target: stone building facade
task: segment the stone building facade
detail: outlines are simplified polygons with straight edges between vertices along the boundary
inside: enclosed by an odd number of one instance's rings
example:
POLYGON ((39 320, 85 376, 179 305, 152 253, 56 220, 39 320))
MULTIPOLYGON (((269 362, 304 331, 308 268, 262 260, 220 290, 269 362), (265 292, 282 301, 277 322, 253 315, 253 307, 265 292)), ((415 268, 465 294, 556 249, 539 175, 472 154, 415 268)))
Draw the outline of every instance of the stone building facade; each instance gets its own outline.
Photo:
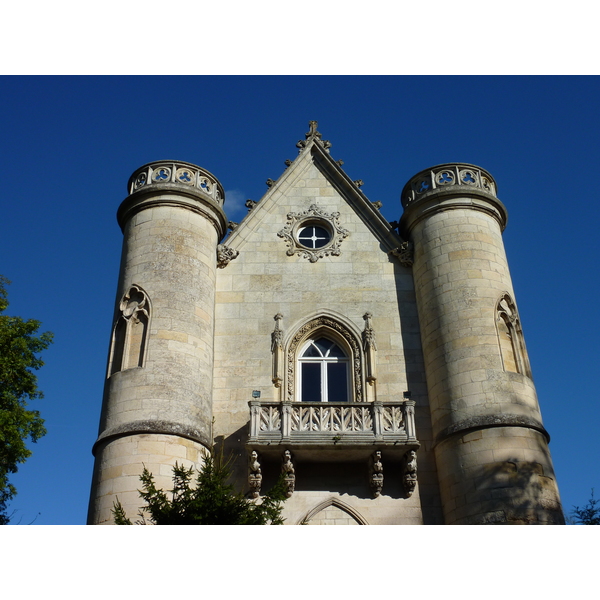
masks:
POLYGON ((117 496, 129 514, 137 514, 139 475, 144 464, 168 490, 174 463, 199 466, 206 448, 216 444, 235 457, 235 486, 258 500, 284 471, 289 494, 283 513, 287 524, 406 524, 563 523, 563 515, 548 446, 549 437, 542 422, 501 235, 508 217, 491 175, 477 166, 454 163, 421 171, 406 184, 401 195, 404 212, 399 223, 389 223, 329 153, 329 145, 311 121, 309 133, 297 145, 299 152, 259 202, 248 201, 248 214, 240 224, 228 222, 223 209, 224 191, 217 178, 200 167, 178 161, 156 161, 135 171, 117 215, 124 239, 99 436, 94 446, 95 463, 88 522, 112 523, 111 509, 117 496))

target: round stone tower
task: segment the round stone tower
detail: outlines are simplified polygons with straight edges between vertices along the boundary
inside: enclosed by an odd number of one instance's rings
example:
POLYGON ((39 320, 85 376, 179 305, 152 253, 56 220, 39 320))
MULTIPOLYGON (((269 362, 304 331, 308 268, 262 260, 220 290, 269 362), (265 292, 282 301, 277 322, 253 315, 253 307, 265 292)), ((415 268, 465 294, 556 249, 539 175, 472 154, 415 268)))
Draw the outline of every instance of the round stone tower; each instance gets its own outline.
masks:
POLYGON ((408 182, 401 193, 404 212, 400 224, 401 234, 413 247, 413 271, 433 428, 435 449, 445 521, 449 524, 508 523, 563 523, 563 516, 548 445, 549 437, 543 425, 529 365, 501 234, 507 223, 507 210, 497 197, 495 181, 488 172, 474 165, 454 163, 436 166, 419 173, 408 182))
POLYGON ((129 194, 118 209, 117 218, 124 235, 122 256, 99 435, 94 447, 95 462, 88 523, 113 523, 111 510, 117 496, 130 518, 135 518, 141 503, 138 493, 142 463, 154 474, 159 488, 170 489, 173 463, 188 465, 200 463, 203 450, 211 445, 214 311, 217 246, 226 231, 227 221, 223 211, 224 193, 221 184, 212 174, 192 164, 175 161, 158 161, 143 166, 133 173, 128 184, 129 194))

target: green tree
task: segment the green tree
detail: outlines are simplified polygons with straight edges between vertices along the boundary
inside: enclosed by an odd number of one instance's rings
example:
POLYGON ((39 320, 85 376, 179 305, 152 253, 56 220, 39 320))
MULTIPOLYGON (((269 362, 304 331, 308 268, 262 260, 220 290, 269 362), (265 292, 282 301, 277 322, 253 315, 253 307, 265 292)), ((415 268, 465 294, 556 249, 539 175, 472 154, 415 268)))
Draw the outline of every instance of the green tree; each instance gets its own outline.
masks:
MULTIPOLYGON (((224 461, 222 454, 206 453, 202 467, 198 471, 193 486, 194 470, 177 464, 173 467, 173 489, 167 492, 156 488, 153 476, 145 467, 141 476, 142 488, 139 493, 145 504, 139 511, 138 524, 175 525, 244 525, 283 524, 281 513, 285 496, 283 480, 279 481, 272 490, 265 495, 260 503, 247 498, 241 493, 235 492, 233 486, 227 482, 230 475, 229 461, 224 461)), ((117 497, 112 510, 116 525, 132 525, 117 497)))
POLYGON ((594 490, 592 487, 591 496, 587 504, 582 508, 575 506, 571 514, 575 524, 590 525, 600 525, 600 500, 594 498, 594 490))
POLYGON ((19 317, 13 317, 3 314, 9 305, 6 288, 11 281, 0 275, 0 524, 7 524, 10 519, 7 513, 7 504, 16 495, 16 489, 9 481, 9 475, 17 472, 19 463, 23 463, 32 454, 25 444, 29 438, 34 443, 46 433, 44 422, 37 410, 28 410, 28 402, 43 398, 43 393, 37 388, 37 377, 33 371, 40 369, 44 363, 37 355, 47 348, 52 343, 53 334, 49 332, 36 336, 41 323, 31 319, 26 321, 19 317))

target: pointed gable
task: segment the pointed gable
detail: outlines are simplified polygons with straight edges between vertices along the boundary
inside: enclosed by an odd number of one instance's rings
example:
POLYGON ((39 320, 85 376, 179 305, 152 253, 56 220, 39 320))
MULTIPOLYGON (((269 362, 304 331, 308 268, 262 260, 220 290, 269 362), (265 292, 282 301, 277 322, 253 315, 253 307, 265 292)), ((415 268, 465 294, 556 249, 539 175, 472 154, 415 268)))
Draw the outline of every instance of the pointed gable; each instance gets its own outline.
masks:
MULTIPOLYGON (((290 162, 286 169, 276 181, 269 180, 270 187, 261 199, 250 209, 248 214, 227 239, 225 245, 238 252, 260 227, 260 223, 266 218, 266 214, 281 213, 281 208, 289 209, 293 214, 300 215, 315 208, 307 216, 318 215, 318 211, 326 213, 328 207, 339 208, 339 198, 344 201, 378 240, 387 253, 393 251, 401 245, 401 240, 386 219, 360 189, 361 182, 355 182, 342 170, 341 161, 337 162, 331 157, 329 149, 331 145, 329 141, 323 139, 317 128, 317 121, 310 121, 310 130, 305 134, 306 139, 298 142, 299 153, 295 160, 290 162)), ((331 219, 333 230, 335 225, 331 219)))

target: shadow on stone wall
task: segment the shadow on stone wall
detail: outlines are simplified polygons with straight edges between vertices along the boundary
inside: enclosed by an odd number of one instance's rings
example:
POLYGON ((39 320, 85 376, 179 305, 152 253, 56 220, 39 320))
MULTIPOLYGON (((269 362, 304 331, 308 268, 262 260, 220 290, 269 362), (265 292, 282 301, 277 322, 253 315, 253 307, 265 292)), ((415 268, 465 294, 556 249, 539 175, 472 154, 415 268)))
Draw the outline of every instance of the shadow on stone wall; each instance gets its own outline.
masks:
MULTIPOLYGON (((475 466, 465 470, 465 503, 460 505, 460 496, 455 496, 456 508, 447 514, 449 518, 454 513, 453 523, 458 524, 565 524, 565 519, 558 493, 555 476, 550 465, 544 465, 534 460, 524 460, 515 456, 509 456, 506 460, 475 466)), ((537 453, 541 456, 548 453, 545 442, 540 434, 538 441, 537 453)))

